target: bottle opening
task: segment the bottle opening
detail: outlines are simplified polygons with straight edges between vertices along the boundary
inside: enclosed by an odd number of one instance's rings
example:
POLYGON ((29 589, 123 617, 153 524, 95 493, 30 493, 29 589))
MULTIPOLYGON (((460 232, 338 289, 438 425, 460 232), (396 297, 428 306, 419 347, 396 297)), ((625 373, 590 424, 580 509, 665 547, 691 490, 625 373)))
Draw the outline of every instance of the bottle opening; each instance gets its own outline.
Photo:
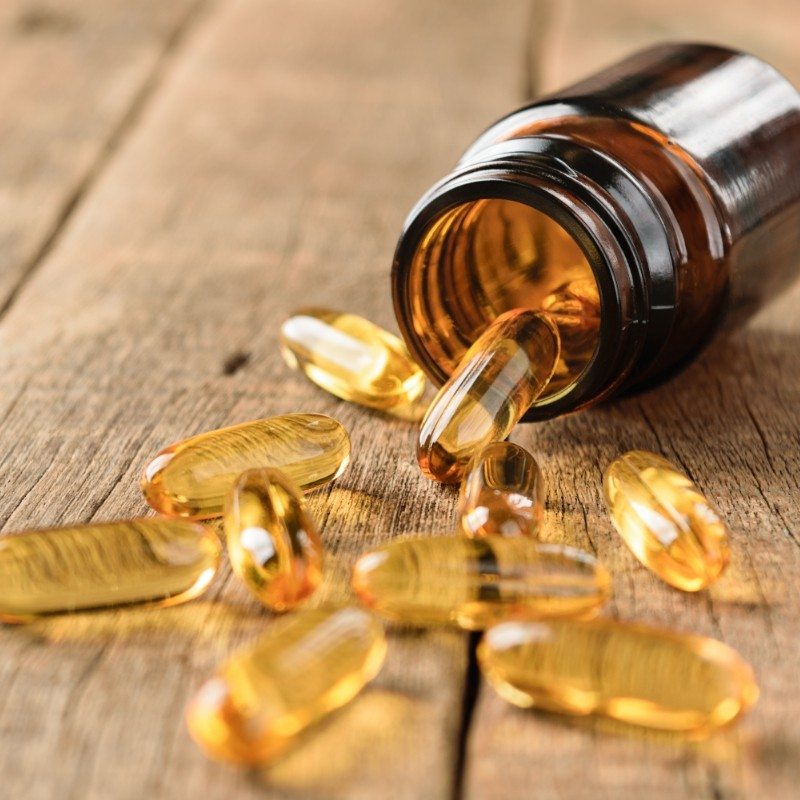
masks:
POLYGON ((561 357, 552 381, 534 405, 545 403, 568 390, 588 367, 597 351, 601 324, 599 288, 592 267, 578 242, 554 218, 522 202, 490 197, 462 203, 438 215, 421 238, 408 270, 408 298, 411 304, 411 323, 421 348, 449 376, 470 346, 498 315, 516 308, 526 308, 549 313, 561 336, 561 357))

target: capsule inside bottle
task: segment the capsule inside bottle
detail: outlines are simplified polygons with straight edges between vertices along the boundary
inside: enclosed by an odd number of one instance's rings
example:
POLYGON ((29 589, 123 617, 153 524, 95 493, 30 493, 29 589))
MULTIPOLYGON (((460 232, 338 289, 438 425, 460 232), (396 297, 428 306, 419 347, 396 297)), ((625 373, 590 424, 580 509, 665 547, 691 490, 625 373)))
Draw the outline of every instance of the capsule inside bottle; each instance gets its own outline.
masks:
POLYGON ((700 738, 733 721, 757 701, 758 689, 750 666, 727 645, 707 638, 605 619, 586 621, 507 621, 488 630, 478 648, 478 660, 484 674, 501 696, 515 705, 574 715, 601 714, 631 724, 688 733, 700 738))
POLYGON ((558 330, 561 344, 560 357, 546 391, 550 396, 569 386, 584 371, 591 361, 597 348, 600 332, 601 319, 599 290, 595 279, 578 272, 579 277, 567 280, 545 296, 542 302, 542 308, 558 330))
POLYGON ((236 481, 229 495, 224 514, 224 527, 229 557, 233 570, 257 599, 273 611, 285 611, 303 601, 315 591, 322 579, 323 548, 315 523, 306 509, 298 488, 280 470, 266 468, 244 472, 236 481))
POLYGON ((549 404, 556 395, 571 392, 594 357, 600 338, 600 299, 595 272, 581 244, 553 216, 526 203, 495 197, 468 200, 434 215, 419 237, 404 234, 393 274, 393 293, 404 338, 430 375, 452 375, 463 360, 466 350, 500 314, 517 308, 549 313, 564 336, 555 374, 534 401, 534 408, 549 404), (569 287, 574 287, 587 304, 576 303, 569 287))
POLYGON ((26 622, 41 615, 144 602, 164 606, 186 602, 201 594, 213 578, 219 564, 220 544, 215 534, 202 526, 181 520, 146 518, 134 520, 35 530, 0 537, 0 620, 13 623, 26 622))
POLYGON ((515 310, 499 316, 468 350, 462 361, 435 397, 422 422, 417 452, 420 468, 427 477, 446 483, 460 482, 473 455, 492 441, 505 439, 522 416, 547 385, 557 364, 560 348, 557 329, 544 315, 526 310, 515 310))
POLYGON ((246 764, 266 763, 283 754, 303 731, 333 711, 349 702, 379 671, 385 658, 386 642, 382 626, 373 616, 354 606, 336 609, 304 610, 274 621, 264 636, 252 647, 232 657, 197 693, 187 709, 187 724, 192 737, 211 758, 246 764))
POLYGON ((282 324, 280 337, 284 359, 290 367, 301 370, 312 382, 339 398, 378 410, 388 411, 413 404, 424 393, 425 377, 419 366, 415 364, 402 341, 373 323, 359 316, 323 308, 307 308, 295 312, 282 324))
POLYGON ((536 535, 542 524, 544 508, 544 488, 542 475, 534 458, 527 450, 512 442, 493 442, 478 452, 474 458, 461 485, 458 510, 463 531, 469 537, 479 537, 495 535, 511 537, 536 535))
POLYGON ((141 486, 147 502, 156 510, 166 515, 202 519, 220 516, 223 512, 225 499, 237 476, 246 470, 264 467, 277 467, 304 491, 332 481, 342 473, 349 462, 350 442, 346 431, 336 420, 321 414, 295 413, 258 420, 200 434, 167 447, 158 453, 145 468, 141 486))
POLYGON ((482 629, 508 616, 517 615, 533 618, 591 615, 599 609, 611 594, 611 580, 605 569, 590 555, 566 546, 540 543, 525 538, 511 539, 496 536, 476 539, 455 536, 398 539, 363 555, 355 565, 352 578, 353 589, 364 604, 387 619, 413 625, 455 624, 470 630, 482 629))
POLYGON ((689 478, 667 460, 655 454, 643 451, 631 451, 615 459, 606 470, 604 485, 607 506, 616 529, 639 560, 664 581, 684 591, 698 591, 716 580, 727 566, 730 557, 728 529, 716 510, 689 478))

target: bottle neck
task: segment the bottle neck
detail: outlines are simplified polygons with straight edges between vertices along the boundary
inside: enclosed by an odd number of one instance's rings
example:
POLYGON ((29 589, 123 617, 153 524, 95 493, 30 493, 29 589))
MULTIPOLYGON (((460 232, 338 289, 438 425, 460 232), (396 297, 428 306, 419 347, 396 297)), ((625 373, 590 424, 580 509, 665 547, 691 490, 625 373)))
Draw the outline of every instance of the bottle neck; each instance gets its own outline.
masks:
MULTIPOLYGON (((470 154, 453 173, 433 188, 411 212, 397 246, 392 275, 395 309, 401 331, 413 355, 436 385, 443 384, 466 349, 496 316, 520 304, 535 308, 538 298, 534 286, 526 293, 525 286, 543 271, 522 259, 506 257, 513 266, 491 280, 485 279, 487 251, 480 232, 491 223, 475 221, 494 202, 520 204, 556 223, 578 248, 596 283, 600 316, 594 353, 581 371, 556 391, 539 399, 528 412, 526 420, 546 419, 599 402, 634 381, 658 355, 673 323, 676 292, 675 267, 668 228, 647 196, 646 188, 609 156, 563 137, 539 135, 502 142, 470 154)), ((529 233, 522 227, 505 224, 502 233, 503 252, 514 248, 529 233)), ((569 269, 556 258, 548 270, 569 269)))

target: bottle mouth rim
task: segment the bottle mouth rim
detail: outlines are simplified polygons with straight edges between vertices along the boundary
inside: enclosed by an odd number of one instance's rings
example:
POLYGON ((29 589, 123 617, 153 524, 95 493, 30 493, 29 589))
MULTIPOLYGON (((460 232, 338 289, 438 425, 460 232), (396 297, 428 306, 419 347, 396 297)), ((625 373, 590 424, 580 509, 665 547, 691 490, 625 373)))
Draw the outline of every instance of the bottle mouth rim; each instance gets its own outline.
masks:
POLYGON ((572 237, 584 253, 598 286, 600 296, 601 330, 594 355, 578 377, 567 387, 533 405, 523 417, 523 421, 546 419, 599 402, 624 383, 629 376, 643 347, 647 325, 648 287, 635 243, 578 173, 566 163, 549 155, 520 150, 520 139, 492 146, 482 153, 480 160, 466 163, 428 192, 409 215, 398 243, 392 269, 392 290, 395 313, 403 337, 413 356, 435 385, 441 386, 449 376, 438 361, 429 353, 413 324, 409 277, 415 255, 425 238, 443 216, 459 206, 480 200, 497 199, 522 203, 550 217, 572 237))

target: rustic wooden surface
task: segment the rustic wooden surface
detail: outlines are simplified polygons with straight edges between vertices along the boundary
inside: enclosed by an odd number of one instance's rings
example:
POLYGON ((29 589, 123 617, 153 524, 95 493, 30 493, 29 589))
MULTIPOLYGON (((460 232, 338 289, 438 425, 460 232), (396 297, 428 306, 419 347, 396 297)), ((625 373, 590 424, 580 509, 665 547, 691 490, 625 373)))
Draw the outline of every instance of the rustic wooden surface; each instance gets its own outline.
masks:
MULTIPOLYGON (((800 80, 795 0, 759 2, 562 2, 376 3, 247 0, 207 2, 52 2, 34 5, 14 0, 0 9, 0 243, 0 520, 3 530, 145 513, 136 483, 149 454, 176 438, 235 421, 294 410, 323 411, 340 419, 352 433, 355 460, 340 481, 310 499, 332 557, 321 601, 345 596, 347 568, 361 549, 402 532, 448 530, 454 515, 454 492, 421 479, 413 457, 414 427, 335 401, 286 369, 277 352, 277 324, 292 307, 312 301, 352 309, 393 328, 387 270, 402 218, 418 195, 445 172, 478 131, 536 89, 553 88, 648 42, 681 38, 724 41, 750 48, 800 80)), ((595 550, 615 574, 614 614, 707 633, 731 643, 753 662, 764 692, 760 704, 739 728, 702 744, 525 713, 501 702, 476 676, 470 638, 452 631, 392 631, 388 664, 375 685, 271 769, 248 773, 207 762, 188 738, 181 715, 189 695, 222 658, 264 629, 270 619, 224 569, 203 599, 176 609, 97 612, 0 630, 0 798, 409 798, 793 798, 800 780, 800 709, 794 679, 800 652, 800 515, 798 481, 800 340, 796 290, 731 340, 714 346, 680 378, 644 396, 514 433, 541 458, 549 487, 547 537, 595 550), (629 446, 657 449, 682 464, 719 504, 735 531, 733 565, 708 593, 690 597, 661 585, 621 547, 603 510, 599 478, 606 461, 629 446)))

